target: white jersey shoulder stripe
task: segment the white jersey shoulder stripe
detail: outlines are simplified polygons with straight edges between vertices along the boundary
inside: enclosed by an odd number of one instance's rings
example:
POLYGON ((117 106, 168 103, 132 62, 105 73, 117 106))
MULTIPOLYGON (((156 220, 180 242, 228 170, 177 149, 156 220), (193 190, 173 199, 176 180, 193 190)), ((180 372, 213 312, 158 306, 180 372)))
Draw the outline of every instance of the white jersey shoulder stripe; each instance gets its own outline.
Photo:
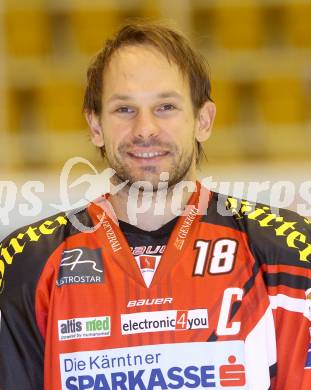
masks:
POLYGON ((290 297, 284 294, 278 294, 274 296, 269 296, 270 302, 272 309, 282 308, 289 311, 294 312, 301 313, 307 318, 311 321, 311 300, 290 297))
POLYGON ((245 358, 247 382, 249 385, 249 389, 254 390, 265 390, 269 389, 271 384, 270 381, 269 368, 277 362, 276 342, 274 321, 271 307, 268 307, 265 313, 248 335, 245 340, 245 358))

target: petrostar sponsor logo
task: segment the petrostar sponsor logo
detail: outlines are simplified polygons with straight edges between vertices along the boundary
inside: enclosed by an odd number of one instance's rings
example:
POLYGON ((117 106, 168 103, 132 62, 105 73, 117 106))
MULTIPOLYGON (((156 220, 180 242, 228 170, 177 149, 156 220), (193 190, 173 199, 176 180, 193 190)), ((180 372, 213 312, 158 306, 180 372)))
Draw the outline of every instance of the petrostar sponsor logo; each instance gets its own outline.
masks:
POLYGON ((65 250, 63 253, 60 265, 58 278, 56 283, 58 287, 71 284, 96 284, 103 283, 104 277, 101 253, 101 249, 91 249, 83 247, 84 248, 76 248, 69 250, 65 250))
POLYGON ((208 328, 208 309, 198 309, 194 310, 173 310, 161 311, 147 312, 128 314, 121 314, 121 330, 123 335, 142 333, 154 332, 184 330, 201 329, 208 328))
POLYGON ((99 317, 73 318, 72 319, 60 320, 58 322, 58 333, 60 341, 83 338, 106 337, 110 336, 111 325, 110 316, 103 316, 99 317))

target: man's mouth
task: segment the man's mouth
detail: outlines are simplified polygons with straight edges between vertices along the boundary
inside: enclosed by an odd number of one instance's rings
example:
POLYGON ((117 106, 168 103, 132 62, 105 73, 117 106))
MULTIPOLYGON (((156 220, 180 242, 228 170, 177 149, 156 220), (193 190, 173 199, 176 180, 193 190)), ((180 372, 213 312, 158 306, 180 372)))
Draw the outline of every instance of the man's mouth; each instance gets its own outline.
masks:
POLYGON ((153 152, 149 151, 151 152, 128 152, 128 155, 133 158, 142 159, 152 159, 168 155, 169 152, 165 151, 155 151, 153 152))

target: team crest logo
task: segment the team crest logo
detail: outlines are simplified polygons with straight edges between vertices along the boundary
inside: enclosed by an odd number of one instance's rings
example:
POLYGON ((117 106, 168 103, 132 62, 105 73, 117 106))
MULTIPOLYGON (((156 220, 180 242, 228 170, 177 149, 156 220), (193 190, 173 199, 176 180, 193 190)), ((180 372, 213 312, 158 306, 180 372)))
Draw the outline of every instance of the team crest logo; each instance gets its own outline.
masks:
POLYGON ((140 270, 147 287, 149 287, 152 281, 155 272, 159 264, 161 257, 161 255, 140 255, 138 256, 134 256, 137 264, 140 270))
POLYGON ((83 247, 64 251, 62 257, 60 265, 58 278, 56 283, 58 287, 69 284, 94 284, 103 283, 104 277, 102 262, 101 251, 100 249, 91 249, 83 247))
POLYGON ((142 270, 145 269, 149 269, 154 270, 156 265, 156 256, 139 256, 140 269, 142 270))

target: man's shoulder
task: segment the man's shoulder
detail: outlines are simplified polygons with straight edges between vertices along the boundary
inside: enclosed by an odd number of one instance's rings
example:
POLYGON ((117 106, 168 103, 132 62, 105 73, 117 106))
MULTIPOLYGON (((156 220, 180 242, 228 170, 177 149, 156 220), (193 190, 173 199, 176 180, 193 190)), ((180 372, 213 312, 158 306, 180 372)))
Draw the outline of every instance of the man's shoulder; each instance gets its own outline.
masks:
POLYGON ((0 260, 3 256, 9 263, 9 256, 11 256, 25 253, 30 245, 32 249, 40 247, 42 245, 42 241, 46 241, 46 239, 53 239, 56 234, 68 224, 68 219, 65 213, 58 213, 27 225, 22 226, 11 233, 0 243, 0 260))
POLYGON ((259 258, 264 261, 284 263, 310 267, 311 261, 311 221, 295 212, 291 210, 280 208, 270 206, 266 204, 254 202, 222 194, 214 193, 211 208, 201 220, 214 224, 225 226, 236 230, 245 236, 253 253, 259 258))
POLYGON ((63 212, 56 214, 17 229, 6 237, 0 244, 0 293, 4 288, 6 283, 10 278, 15 286, 19 280, 26 280, 28 275, 30 279, 35 278, 34 275, 42 270, 50 255, 71 236, 80 233, 80 232, 72 221, 74 216, 75 220, 86 225, 90 225, 90 221, 86 210, 76 211, 67 213, 63 212))

